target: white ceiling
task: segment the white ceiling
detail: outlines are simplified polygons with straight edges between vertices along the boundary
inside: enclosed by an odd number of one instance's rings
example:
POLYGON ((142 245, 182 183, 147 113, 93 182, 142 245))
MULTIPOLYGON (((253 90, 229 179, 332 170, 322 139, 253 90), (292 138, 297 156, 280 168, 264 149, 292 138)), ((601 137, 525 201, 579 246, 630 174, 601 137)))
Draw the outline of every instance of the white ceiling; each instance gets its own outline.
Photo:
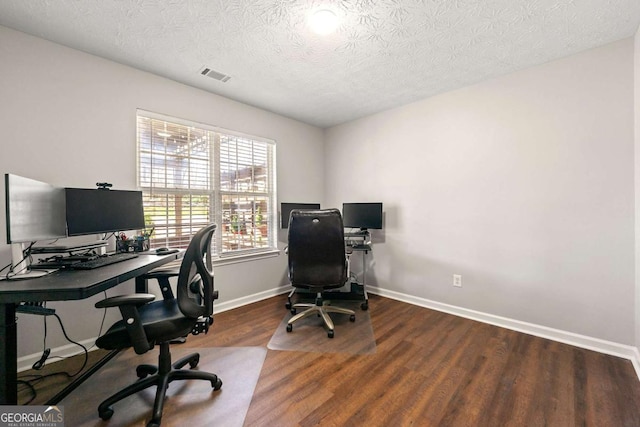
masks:
POLYGON ((632 36, 640 23, 640 0, 232 0, 1 0, 0 5, 0 24, 252 105, 322 127, 331 126, 510 72, 632 36), (314 35, 305 21, 312 11, 331 8, 341 20, 337 32, 325 37, 314 35), (232 77, 226 84, 201 75, 200 70, 205 66, 232 77))

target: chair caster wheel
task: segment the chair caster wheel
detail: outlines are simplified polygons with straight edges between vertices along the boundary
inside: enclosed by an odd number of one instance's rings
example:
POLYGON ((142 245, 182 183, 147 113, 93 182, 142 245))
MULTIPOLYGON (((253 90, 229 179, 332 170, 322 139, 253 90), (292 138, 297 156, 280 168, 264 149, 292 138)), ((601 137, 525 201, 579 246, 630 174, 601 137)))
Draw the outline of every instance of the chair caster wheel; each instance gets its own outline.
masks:
POLYGON ((365 311, 368 309, 368 304, 369 303, 365 302, 361 304, 361 308, 364 312, 365 311))
POLYGON ((356 318, 355 315, 350 315, 349 321, 350 320, 351 322, 355 322, 356 318))
POLYGON ((292 324, 287 324, 286 331, 288 332, 292 332, 292 324))
POLYGON ((189 361, 189 365, 191 369, 192 369, 196 368, 199 362, 199 354, 189 361))
POLYGON ((212 382, 212 386, 214 390, 219 390, 222 386, 222 382, 219 378, 214 382, 216 383, 212 382))
POLYGON ((333 330, 329 330, 328 333, 328 337, 330 338, 334 338, 334 332, 333 330))
POLYGON ((147 377, 149 375, 155 374, 157 372, 157 368, 155 366, 147 365, 138 365, 136 368, 136 374, 139 379, 143 379, 147 377))
POLYGON ((103 420, 109 420, 112 416, 114 412, 113 409, 109 408, 108 408, 103 411, 99 411, 99 417, 103 420))
POLYGON ((160 427, 160 423, 159 422, 151 421, 147 424, 147 427, 160 427))
POLYGON ((292 304, 289 302, 285 303, 285 305, 286 309, 290 310, 292 308, 292 304))
POLYGON ((295 315, 297 312, 295 308, 291 308, 290 311, 292 315, 295 315))

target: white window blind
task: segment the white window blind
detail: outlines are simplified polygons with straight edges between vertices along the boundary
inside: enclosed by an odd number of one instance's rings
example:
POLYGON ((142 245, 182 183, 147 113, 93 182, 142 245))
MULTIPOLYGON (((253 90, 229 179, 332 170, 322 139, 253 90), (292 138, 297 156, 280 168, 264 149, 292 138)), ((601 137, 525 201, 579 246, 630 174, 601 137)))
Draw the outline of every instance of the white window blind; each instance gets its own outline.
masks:
POLYGON ((218 225, 213 244, 213 253, 219 256, 237 255, 274 249, 276 228, 275 187, 275 145, 272 141, 240 134, 210 126, 138 110, 137 118, 138 160, 138 175, 139 185, 143 192, 147 227, 155 227, 151 239, 151 245, 185 248, 195 232, 206 224, 214 222, 218 225))

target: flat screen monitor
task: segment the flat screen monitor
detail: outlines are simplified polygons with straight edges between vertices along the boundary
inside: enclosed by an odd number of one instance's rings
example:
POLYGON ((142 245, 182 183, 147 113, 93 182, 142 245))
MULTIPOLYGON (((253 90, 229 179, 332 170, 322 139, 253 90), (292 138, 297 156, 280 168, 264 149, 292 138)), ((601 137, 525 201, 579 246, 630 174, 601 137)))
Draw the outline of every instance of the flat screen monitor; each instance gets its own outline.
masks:
POLYGON ((65 188, 66 200, 66 212, 67 234, 73 236, 142 229, 145 227, 142 191, 98 189, 65 188))
POLYGON ((25 243, 62 238, 66 237, 65 214, 65 193, 63 188, 59 188, 43 182, 11 174, 5 174, 6 227, 8 244, 17 243, 25 243))
POLYGON ((315 210, 320 209, 320 203, 281 203, 281 229, 287 229, 289 224, 290 214, 292 210, 315 210))
POLYGON ((358 228, 362 230, 371 229, 382 229, 383 215, 383 204, 379 202, 377 203, 343 203, 342 213, 344 226, 347 228, 358 228))

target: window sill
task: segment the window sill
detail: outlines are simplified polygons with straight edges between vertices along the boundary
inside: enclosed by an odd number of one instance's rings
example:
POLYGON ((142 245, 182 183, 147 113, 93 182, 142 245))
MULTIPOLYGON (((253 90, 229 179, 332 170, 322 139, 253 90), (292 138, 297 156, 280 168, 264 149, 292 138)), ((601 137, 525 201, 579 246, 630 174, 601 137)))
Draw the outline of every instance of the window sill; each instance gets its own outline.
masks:
POLYGON ((230 256, 219 257, 212 260, 213 266, 220 266, 224 265, 240 263, 252 261, 260 259, 270 258, 279 256, 281 251, 278 249, 273 249, 266 251, 257 253, 253 253, 230 256))

